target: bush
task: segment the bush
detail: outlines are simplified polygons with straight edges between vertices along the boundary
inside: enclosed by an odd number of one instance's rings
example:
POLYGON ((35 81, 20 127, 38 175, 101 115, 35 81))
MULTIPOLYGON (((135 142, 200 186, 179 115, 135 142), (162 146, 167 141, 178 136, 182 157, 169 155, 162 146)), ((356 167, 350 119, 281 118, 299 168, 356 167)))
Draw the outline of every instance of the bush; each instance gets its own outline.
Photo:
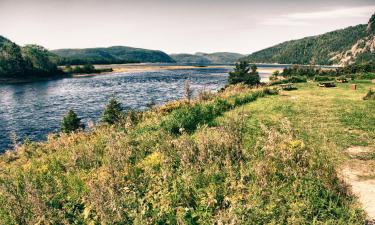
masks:
POLYGON ((367 80, 370 80, 375 79, 375 73, 361 73, 355 76, 357 79, 367 80))
POLYGON ((81 122, 81 120, 73 110, 69 110, 68 112, 63 118, 61 126, 61 131, 65 133, 70 133, 80 129, 84 129, 84 125, 81 122))
POLYGON ((306 77, 300 76, 295 76, 282 80, 276 81, 269 84, 272 85, 276 85, 290 83, 303 83, 307 82, 307 81, 306 77))
POLYGON ((116 98, 112 97, 111 97, 102 115, 101 120, 103 122, 112 125, 110 124, 114 124, 120 121, 123 117, 123 109, 120 102, 118 102, 116 98))
POLYGON ((363 97, 363 100, 375 100, 375 90, 374 92, 371 88, 367 93, 366 96, 363 97))
POLYGON ((247 62, 243 61, 239 63, 236 63, 234 70, 235 71, 230 72, 228 80, 229 84, 233 84, 242 83, 249 85, 256 85, 260 83, 260 77, 258 71, 257 73, 257 68, 255 64, 251 65, 247 62))
POLYGON ((265 88, 264 90, 249 93, 242 96, 238 96, 234 98, 234 102, 232 105, 228 100, 220 99, 216 99, 213 103, 204 104, 198 103, 192 106, 186 105, 173 111, 161 124, 164 129, 173 134, 179 134, 183 132, 187 132, 190 133, 196 130, 199 125, 210 124, 217 117, 221 115, 234 107, 238 106, 254 101, 259 97, 262 97, 266 95, 273 95, 278 94, 278 90, 265 88))
POLYGON ((332 81, 335 79, 333 77, 323 76, 315 76, 314 80, 317 82, 328 81, 332 81))

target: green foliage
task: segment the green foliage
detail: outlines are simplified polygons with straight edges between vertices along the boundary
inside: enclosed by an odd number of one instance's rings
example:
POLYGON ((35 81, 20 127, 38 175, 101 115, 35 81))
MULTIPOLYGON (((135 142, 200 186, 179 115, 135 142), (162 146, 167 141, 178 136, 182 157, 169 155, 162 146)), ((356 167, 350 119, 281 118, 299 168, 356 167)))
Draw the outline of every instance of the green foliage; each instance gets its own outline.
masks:
POLYGON ((336 69, 336 73, 340 75, 345 74, 355 74, 366 73, 375 72, 375 62, 367 62, 365 63, 359 63, 348 65, 344 67, 340 67, 336 69))
MULTIPOLYGON (((313 61, 317 64, 322 65, 329 65, 337 63, 337 59, 331 58, 339 53, 344 53, 349 50, 361 39, 365 39, 374 32, 375 28, 373 20, 374 16, 372 16, 368 24, 354 26, 330 32, 324 34, 285 42, 260 51, 254 53, 244 58, 243 59, 253 63, 270 63, 293 64, 302 64, 306 65, 313 61)), ((362 54, 356 55, 356 61, 360 63, 362 62, 375 61, 374 55, 367 51, 362 54)))
POLYGON ((61 131, 65 133, 68 133, 76 131, 80 129, 84 129, 84 125, 81 122, 81 120, 73 110, 69 110, 68 112, 63 118, 61 125, 61 131))
POLYGON ((19 79, 33 77, 53 76, 61 74, 61 71, 58 70, 56 64, 53 60, 54 56, 50 53, 44 48, 40 46, 34 45, 28 45, 22 48, 7 39, 0 37, 0 78, 8 78, 19 79))
POLYGON ((281 75, 284 77, 299 76, 305 76, 310 77, 310 78, 315 76, 315 75, 320 73, 320 70, 315 68, 316 67, 308 66, 302 66, 294 65, 291 67, 287 68, 287 67, 283 69, 283 71, 281 75))
POLYGON ((291 83, 303 83, 307 82, 307 78, 302 76, 293 76, 291 77, 290 77, 286 79, 274 81, 275 82, 270 83, 270 85, 275 85, 291 83))
POLYGON ((194 132, 174 135, 159 126, 162 121, 170 119, 172 114, 160 114, 155 110, 146 112, 138 125, 126 131, 115 126, 98 126, 88 133, 79 132, 61 135, 42 143, 30 143, 0 157, 0 224, 221 224, 364 224, 364 214, 357 206, 357 202, 338 178, 336 165, 338 152, 337 145, 348 139, 341 136, 338 142, 335 138, 339 135, 348 135, 347 129, 329 130, 338 125, 339 118, 334 117, 330 121, 320 121, 334 115, 332 109, 346 114, 347 97, 336 107, 332 107, 331 98, 348 92, 346 88, 339 93, 328 93, 327 101, 322 102, 315 85, 300 84, 300 90, 289 94, 301 94, 296 99, 274 96, 259 99, 254 102, 254 98, 276 93, 273 89, 256 90, 243 86, 230 87, 205 102, 192 102, 190 109, 222 115, 213 120, 210 116, 197 114, 206 118, 194 132), (252 100, 252 104, 242 104, 252 100), (194 104, 200 104, 194 109, 194 104))
POLYGON ((124 116, 123 109, 120 102, 115 98, 113 97, 111 97, 101 117, 101 121, 103 122, 111 125, 119 122, 124 116))
POLYGON ((245 61, 241 61, 243 62, 236 63, 234 70, 234 71, 229 73, 229 76, 228 80, 229 84, 233 84, 242 83, 249 85, 255 85, 260 83, 260 77, 258 71, 257 73, 257 68, 255 64, 251 65, 247 62, 245 61))
POLYGON ((107 72, 111 72, 114 70, 111 68, 105 68, 97 69, 91 64, 86 64, 82 66, 73 66, 67 65, 64 70, 66 73, 73 74, 87 74, 98 73, 107 72))
POLYGON ((315 76, 314 80, 317 82, 326 81, 331 81, 335 80, 335 78, 326 76, 315 76))
POLYGON ((31 62, 33 66, 34 73, 39 74, 43 74, 50 75, 48 74, 58 73, 58 71, 56 63, 52 61, 53 56, 48 50, 41 46, 35 45, 26 45, 26 46, 22 48, 22 53, 25 59, 31 62))
POLYGON ((217 99, 211 103, 203 104, 196 104, 193 106, 184 106, 180 108, 175 110, 163 121, 161 125, 164 129, 173 134, 180 134, 184 132, 193 133, 200 125, 209 124, 217 117, 221 115, 225 112, 235 107, 254 101, 259 97, 262 97, 266 95, 276 95, 278 94, 277 90, 271 89, 266 89, 259 91, 253 92, 240 96, 234 97, 234 102, 231 103, 227 100, 217 99))
POLYGON ((366 80, 371 80, 375 79, 375 72, 371 72, 373 73, 359 73, 354 75, 356 76, 353 76, 357 79, 366 80))
POLYGON ((59 64, 64 65, 74 65, 97 64, 108 64, 131 63, 154 62, 163 62, 167 63, 174 62, 174 60, 164 52, 160 51, 151 50, 135 48, 120 46, 114 46, 107 48, 98 48, 76 49, 65 49, 53 50, 52 52, 61 57, 59 64))
POLYGON ((233 64, 237 62, 241 57, 245 56, 237 53, 222 52, 218 52, 216 53, 209 53, 211 54, 205 53, 187 54, 172 54, 171 57, 178 63, 196 64, 200 65, 215 64, 233 64))
POLYGON ((367 93, 366 96, 363 97, 363 100, 375 100, 375 90, 374 92, 371 88, 367 93))
POLYGON ((368 23, 367 30, 367 32, 371 33, 375 33, 375 14, 373 14, 368 23))
POLYGON ((184 106, 180 109, 174 110, 168 118, 162 122, 161 126, 166 130, 173 134, 179 134, 185 132, 191 133, 195 131, 199 125, 207 124, 213 121, 213 119, 222 114, 223 112, 228 110, 231 106, 227 101, 223 100, 218 100, 212 104, 207 104, 205 105, 201 104, 197 104, 193 106, 184 106))

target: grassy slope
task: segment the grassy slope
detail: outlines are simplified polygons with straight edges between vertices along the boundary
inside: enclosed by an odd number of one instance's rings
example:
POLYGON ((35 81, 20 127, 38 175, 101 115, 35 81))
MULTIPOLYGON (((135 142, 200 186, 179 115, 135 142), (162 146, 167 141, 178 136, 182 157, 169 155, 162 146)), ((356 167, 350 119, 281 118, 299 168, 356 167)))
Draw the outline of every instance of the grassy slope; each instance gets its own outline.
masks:
MULTIPOLYGON (((242 106, 238 106, 212 122, 207 120, 211 127, 203 126, 192 132, 176 136, 171 134, 159 124, 165 120, 170 121, 174 114, 151 112, 146 115, 143 122, 132 128, 128 125, 96 128, 89 134, 80 133, 59 138, 51 138, 47 143, 39 144, 31 143, 22 147, 17 154, 5 154, 0 161, 0 221, 5 224, 20 223, 34 223, 42 221, 73 223, 89 223, 95 221, 144 224, 149 223, 164 223, 211 224, 215 221, 226 223, 263 224, 268 223, 363 224, 363 214, 336 175, 336 167, 345 158, 342 150, 351 145, 374 145, 375 106, 373 102, 360 100, 371 84, 361 83, 357 91, 349 91, 347 83, 332 89, 319 89, 313 84, 300 84, 297 91, 283 92, 278 96, 269 96, 242 106)), ((233 103, 233 94, 237 96, 250 91, 242 88, 235 88, 219 96, 233 103)))

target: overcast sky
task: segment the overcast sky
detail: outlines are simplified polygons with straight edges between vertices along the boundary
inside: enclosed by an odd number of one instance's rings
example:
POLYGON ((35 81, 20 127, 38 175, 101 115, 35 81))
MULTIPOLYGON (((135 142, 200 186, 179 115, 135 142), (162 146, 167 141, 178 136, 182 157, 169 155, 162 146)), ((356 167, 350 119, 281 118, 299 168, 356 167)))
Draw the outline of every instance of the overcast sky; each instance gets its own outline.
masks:
POLYGON ((297 0, 171 0, 0 0, 0 34, 21 45, 33 43, 41 45, 49 49, 66 48, 104 47, 116 45, 120 45, 162 50, 168 53, 183 53, 228 51, 247 54, 276 44, 288 40, 319 34, 348 26, 367 23, 370 17, 375 11, 375 0, 317 0, 311 1, 297 0))

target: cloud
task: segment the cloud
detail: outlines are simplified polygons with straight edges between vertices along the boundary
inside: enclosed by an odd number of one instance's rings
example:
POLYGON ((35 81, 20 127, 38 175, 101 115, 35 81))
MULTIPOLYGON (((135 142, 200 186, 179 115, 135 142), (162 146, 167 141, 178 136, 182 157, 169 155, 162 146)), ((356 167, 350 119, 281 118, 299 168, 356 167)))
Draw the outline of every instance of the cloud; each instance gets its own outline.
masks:
POLYGON ((266 25, 275 26, 273 25, 282 26, 308 26, 314 24, 313 22, 317 20, 338 19, 342 19, 365 18, 369 18, 369 14, 370 15, 375 12, 375 5, 369 5, 371 6, 357 7, 347 8, 343 8, 328 10, 311 12, 303 13, 296 13, 286 14, 276 17, 266 18, 261 24, 266 25))

